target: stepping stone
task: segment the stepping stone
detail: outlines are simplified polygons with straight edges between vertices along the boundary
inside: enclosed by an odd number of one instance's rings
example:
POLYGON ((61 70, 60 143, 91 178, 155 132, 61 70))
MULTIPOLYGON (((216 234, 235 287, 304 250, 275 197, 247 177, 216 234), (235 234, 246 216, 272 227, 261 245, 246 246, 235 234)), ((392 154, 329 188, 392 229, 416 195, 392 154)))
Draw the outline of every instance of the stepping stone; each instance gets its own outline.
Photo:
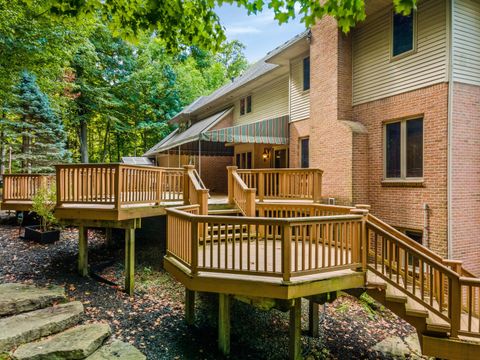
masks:
POLYGON ((59 286, 41 287, 37 287, 33 285, 7 283, 5 284, 0 284, 0 316, 11 315, 17 314, 42 308, 52 305, 55 302, 65 300, 64 288, 59 286))
POLYGON ((83 306, 81 302, 76 301, 60 305, 0 319, 0 353, 12 349, 12 348, 64 330, 73 326, 78 323, 83 313, 83 306))
POLYGON ((130 344, 118 340, 114 340, 113 342, 104 346, 97 351, 85 360, 113 360, 117 359, 124 360, 145 360, 146 356, 141 353, 140 351, 130 344))
POLYGON ((18 360, 42 360, 63 359, 67 360, 74 359, 83 359, 91 354, 101 346, 106 338, 110 335, 111 331, 109 324, 98 323, 78 326, 43 340, 22 345, 13 353, 13 359, 18 360))

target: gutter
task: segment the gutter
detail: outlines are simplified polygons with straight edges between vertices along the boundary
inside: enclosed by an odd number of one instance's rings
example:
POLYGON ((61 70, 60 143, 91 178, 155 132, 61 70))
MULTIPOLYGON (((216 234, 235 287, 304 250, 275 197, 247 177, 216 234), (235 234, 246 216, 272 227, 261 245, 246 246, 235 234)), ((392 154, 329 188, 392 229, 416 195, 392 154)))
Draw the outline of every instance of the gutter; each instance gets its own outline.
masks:
POLYGON ((448 134, 447 145, 448 149, 447 158, 447 258, 452 260, 453 254, 452 217, 452 185, 453 173, 452 152, 453 126, 452 122, 453 118, 453 85, 454 87, 453 78, 453 29, 454 7, 454 0, 446 0, 448 13, 447 17, 448 35, 448 101, 447 108, 448 106, 447 122, 448 128, 447 130, 448 134))

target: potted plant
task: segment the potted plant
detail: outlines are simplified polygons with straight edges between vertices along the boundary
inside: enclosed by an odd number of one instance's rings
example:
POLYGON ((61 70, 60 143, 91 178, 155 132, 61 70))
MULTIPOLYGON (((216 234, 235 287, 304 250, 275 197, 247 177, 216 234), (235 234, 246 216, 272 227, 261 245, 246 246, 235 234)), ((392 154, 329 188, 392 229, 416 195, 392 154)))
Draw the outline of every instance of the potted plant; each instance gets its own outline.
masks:
POLYGON ((38 216, 40 220, 40 225, 30 226, 25 227, 25 238, 27 239, 36 241, 42 243, 52 243, 60 239, 60 231, 58 227, 58 222, 54 215, 54 210, 56 202, 56 195, 55 184, 51 184, 40 187, 32 199, 32 212, 38 216))

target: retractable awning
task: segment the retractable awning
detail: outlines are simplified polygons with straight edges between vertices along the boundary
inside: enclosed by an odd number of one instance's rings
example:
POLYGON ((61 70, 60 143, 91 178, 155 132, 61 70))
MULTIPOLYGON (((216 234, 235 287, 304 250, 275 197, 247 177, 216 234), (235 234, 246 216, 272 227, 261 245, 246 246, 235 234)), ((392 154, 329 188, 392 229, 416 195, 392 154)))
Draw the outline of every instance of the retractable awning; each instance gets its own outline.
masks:
POLYGON ((287 115, 281 117, 264 120, 248 124, 244 124, 225 128, 206 131, 200 134, 201 140, 212 142, 237 143, 249 143, 270 144, 281 145, 288 144, 288 130, 289 116, 287 115))

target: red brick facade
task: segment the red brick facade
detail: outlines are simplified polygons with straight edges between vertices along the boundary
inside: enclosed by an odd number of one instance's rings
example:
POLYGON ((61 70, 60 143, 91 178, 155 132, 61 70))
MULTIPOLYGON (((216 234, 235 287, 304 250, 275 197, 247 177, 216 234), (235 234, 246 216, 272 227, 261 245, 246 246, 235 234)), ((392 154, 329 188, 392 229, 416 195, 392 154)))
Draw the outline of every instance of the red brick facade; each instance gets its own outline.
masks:
POLYGON ((480 249, 476 235, 480 233, 480 120, 480 87, 470 85, 455 83, 454 88, 452 119, 452 158, 451 177, 452 183, 451 204, 452 258, 463 260, 466 268, 480 276, 480 249))
POLYGON ((322 196, 336 198, 338 203, 350 204, 365 203, 372 205, 372 212, 394 226, 406 229, 424 231, 426 244, 443 256, 447 256, 447 183, 448 85, 444 83, 352 107, 352 68, 350 39, 341 34, 331 18, 325 18, 313 28, 310 51, 311 67, 311 87, 310 91, 311 115, 310 119, 300 124, 291 123, 290 166, 298 166, 298 138, 308 132, 310 139, 310 166, 324 169, 322 196), (424 120, 424 172, 423 183, 408 187, 406 183, 387 186, 383 182, 383 122, 412 116, 421 116, 424 120))
POLYGON ((372 207, 372 212, 393 226, 422 231, 426 225, 430 229, 425 232, 424 241, 433 250, 443 256, 447 256, 447 150, 448 84, 439 84, 430 87, 367 103, 353 107, 353 119, 362 123, 368 131, 368 202, 372 207), (412 187, 405 183, 400 183, 393 186, 383 184, 383 123, 391 120, 404 118, 414 116, 422 116, 424 121, 424 169, 423 184, 412 187), (428 205, 428 216, 425 218, 424 204, 428 205))

